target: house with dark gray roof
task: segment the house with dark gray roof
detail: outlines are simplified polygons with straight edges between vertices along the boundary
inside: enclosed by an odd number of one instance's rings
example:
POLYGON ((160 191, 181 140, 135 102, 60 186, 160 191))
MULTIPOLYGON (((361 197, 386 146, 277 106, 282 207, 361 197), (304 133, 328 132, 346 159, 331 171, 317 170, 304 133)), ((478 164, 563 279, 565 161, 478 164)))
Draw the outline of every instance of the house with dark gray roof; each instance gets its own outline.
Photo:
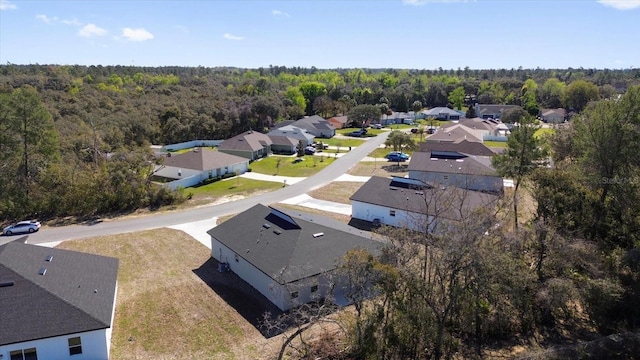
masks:
POLYGON ((252 161, 269 155, 271 151, 272 140, 265 134, 252 130, 250 130, 245 132, 224 141, 218 145, 218 151, 239 156, 244 157, 252 161))
POLYGON ((282 154, 291 155, 296 153, 299 141, 294 138, 287 136, 281 135, 283 136, 275 135, 269 135, 272 141, 271 149, 274 154, 282 154))
POLYGON ((338 279, 332 279, 331 273, 335 270, 338 261, 351 249, 359 248, 375 253, 379 250, 380 243, 368 237, 361 231, 334 220, 316 216, 283 211, 275 208, 258 204, 213 228, 208 231, 212 242, 212 257, 219 262, 220 271, 231 271, 247 282, 281 310, 286 310, 301 304, 326 297, 331 293, 339 304, 345 302, 338 279))
POLYGON ((483 132, 478 130, 473 129, 459 124, 452 124, 449 126, 442 126, 433 134, 427 137, 427 141, 431 141, 457 143, 462 141, 477 142, 483 142, 483 132))
POLYGON ((154 172, 154 178, 156 181, 160 180, 162 185, 174 190, 180 187, 186 188, 199 184, 208 179, 219 177, 229 174, 243 174, 248 170, 249 164, 249 159, 243 157, 209 149, 196 147, 192 151, 176 154, 168 153, 163 159, 162 164, 156 166, 154 172))
POLYGON ((296 144, 301 141, 304 148, 305 147, 310 145, 314 142, 315 136, 307 131, 308 130, 292 125, 287 125, 276 128, 272 130, 269 133, 265 134, 271 138, 276 137, 281 137, 283 136, 291 138, 295 140, 296 144))
POLYGON ((42 360, 75 359, 108 359, 116 300, 118 259, 90 254, 25 244, 16 241, 0 246, 0 359, 38 359, 42 360))
POLYGON ((332 138, 335 134, 335 128, 332 123, 325 119, 317 115, 314 115, 309 117, 305 117, 296 121, 292 125, 305 130, 311 134, 315 137, 326 138, 332 138))
POLYGON ((373 176, 350 197, 352 205, 352 218, 428 233, 437 232, 440 225, 451 224, 473 214, 476 210, 492 206, 498 197, 491 194, 453 187, 445 187, 410 178, 396 177, 390 178, 373 176))
POLYGON ((431 152, 414 152, 411 158, 408 166, 409 178, 416 179, 432 184, 457 187, 464 189, 497 193, 503 193, 503 179, 496 172, 491 165, 491 157, 475 156, 466 156, 457 158, 453 158, 444 156, 437 157, 433 157, 431 152))
POLYGON ((419 144, 419 152, 431 153, 431 157, 438 158, 461 158, 469 156, 492 156, 496 154, 494 151, 480 142, 463 139, 456 142, 440 141, 434 141, 427 138, 427 140, 419 144))
POLYGON ((520 107, 517 105, 507 105, 485 104, 476 104, 475 107, 476 116, 485 119, 499 119, 505 111, 520 107))

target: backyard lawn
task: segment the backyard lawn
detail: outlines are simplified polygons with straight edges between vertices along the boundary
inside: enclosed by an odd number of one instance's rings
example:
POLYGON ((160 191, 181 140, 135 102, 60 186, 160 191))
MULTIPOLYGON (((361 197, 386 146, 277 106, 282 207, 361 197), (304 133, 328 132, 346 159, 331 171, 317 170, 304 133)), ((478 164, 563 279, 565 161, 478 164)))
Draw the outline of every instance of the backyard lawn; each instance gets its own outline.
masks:
POLYGON ((507 142, 505 141, 484 141, 483 144, 488 147, 501 148, 506 148, 507 146, 507 142))
POLYGON ((233 177, 197 187, 191 187, 184 190, 186 194, 191 194, 192 198, 189 204, 194 205, 202 201, 211 202, 218 198, 240 196, 245 197, 257 193, 272 191, 282 187, 283 185, 277 182, 261 181, 239 177, 233 177))
POLYGON ((257 304, 248 303, 245 289, 235 285, 237 277, 230 273, 218 273, 211 259, 210 250, 183 232, 169 229, 156 230, 63 242, 59 248, 119 258, 118 289, 110 355, 114 359, 274 359, 281 342, 279 337, 265 339, 246 317, 246 308, 257 304))
POLYGON ((547 136, 552 136, 554 133, 555 135, 556 130, 551 128, 539 128, 534 134, 534 136, 539 138, 547 136))
MULTIPOLYGON (((270 175, 288 176, 295 177, 307 177, 316 173, 333 162, 335 158, 329 157, 308 155, 301 158, 304 160, 295 163, 296 157, 294 156, 270 156, 251 163, 250 167, 253 172, 270 175)), ((327 152, 331 153, 331 150, 324 150, 327 152)))
MULTIPOLYGON (((356 138, 333 137, 329 139, 317 139, 316 141, 321 142, 330 146, 338 146, 348 148, 349 146, 356 147, 363 144, 367 140, 363 140, 356 138)), ((330 152, 333 150, 329 149, 325 152, 330 152)))

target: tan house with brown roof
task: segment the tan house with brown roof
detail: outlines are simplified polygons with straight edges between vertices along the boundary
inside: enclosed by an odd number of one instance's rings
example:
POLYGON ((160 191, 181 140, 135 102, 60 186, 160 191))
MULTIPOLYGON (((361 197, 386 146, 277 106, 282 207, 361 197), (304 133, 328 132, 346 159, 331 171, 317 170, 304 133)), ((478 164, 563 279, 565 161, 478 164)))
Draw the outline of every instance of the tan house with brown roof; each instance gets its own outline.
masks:
POLYGON ((272 139, 268 136, 259 132, 250 130, 226 140, 219 144, 218 151, 247 158, 252 161, 267 156, 271 153, 271 146, 273 143, 272 139))
POLYGON ((567 114, 566 110, 562 108, 556 109, 540 109, 540 112, 539 116, 541 120, 547 123, 563 123, 567 118, 567 114))
POLYGON ((346 127, 348 123, 348 116, 336 116, 328 119, 326 120, 328 121, 333 125, 335 129, 341 129, 346 127))

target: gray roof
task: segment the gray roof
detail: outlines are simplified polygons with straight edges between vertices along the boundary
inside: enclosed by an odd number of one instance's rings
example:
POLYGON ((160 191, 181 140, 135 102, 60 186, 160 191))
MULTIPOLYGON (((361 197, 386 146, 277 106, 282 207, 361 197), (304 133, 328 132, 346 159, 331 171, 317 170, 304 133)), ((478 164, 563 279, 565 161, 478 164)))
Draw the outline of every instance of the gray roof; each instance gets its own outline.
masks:
POLYGON ((273 145, 282 145, 293 146, 297 146, 298 142, 299 141, 291 137, 282 135, 283 136, 275 135, 270 135, 271 140, 272 138, 273 145))
POLYGON ((489 104, 477 104, 476 116, 477 114, 480 118, 481 116, 487 114, 491 115, 496 114, 502 114, 503 112, 513 108, 520 107, 517 105, 509 105, 489 104))
POLYGON ((568 114, 564 108, 558 108, 556 109, 540 109, 540 112, 541 116, 549 116, 553 114, 556 114, 564 117, 565 116, 568 114))
POLYGON ((444 173, 454 174, 475 175, 498 176, 494 169, 488 165, 487 161, 479 160, 484 157, 471 156, 460 159, 440 159, 431 157, 431 153, 425 152, 414 152, 411 158, 408 168, 409 171, 418 171, 444 173))
POLYGON ((499 197, 486 193, 451 187, 442 188, 434 187, 416 180, 404 178, 390 178, 373 176, 350 197, 351 200, 385 207, 393 209, 404 210, 415 213, 441 217, 452 220, 459 220, 462 214, 458 211, 462 208, 470 212, 476 209, 488 206, 495 202, 499 197))
POLYGON ((436 107, 428 110, 424 110, 421 112, 427 116, 437 116, 441 114, 464 116, 464 114, 458 111, 445 107, 436 107))
POLYGON ((465 127, 458 124, 454 124, 451 126, 446 128, 442 128, 438 130, 435 134, 429 136, 427 141, 453 142, 460 142, 465 140, 470 141, 481 142, 482 140, 472 133, 466 130, 465 127))
POLYGON ((198 148, 198 150, 169 156, 164 159, 164 165, 169 166, 202 171, 216 169, 241 163, 246 163, 249 159, 204 148, 198 148))
POLYGON ((271 278, 282 284, 302 279, 335 269, 337 261, 351 249, 362 248, 375 254, 381 243, 364 236, 362 232, 345 224, 318 216, 295 214, 258 204, 209 230, 208 234, 223 244, 271 278))
POLYGON ((108 257, 32 245, 16 242, 11 242, 0 246, 0 283, 13 283, 13 286, 0 286, 0 312, 1 316, 0 337, 0 345, 4 345, 94 330, 110 328, 115 297, 118 263, 118 259, 108 257), (46 269, 45 275, 40 275, 41 269, 46 269), (50 256, 54 256, 50 262, 45 260, 50 256))
POLYGON ((315 129, 322 130, 329 130, 335 127, 327 120, 317 115, 312 116, 303 118, 298 120, 291 125, 311 131, 315 129))
MULTIPOLYGON (((502 124, 500 120, 492 119, 484 119, 477 117, 476 118, 466 119, 462 119, 458 121, 458 124, 465 126, 472 129, 477 129, 481 130, 494 131, 498 129, 500 124, 502 124)), ((440 128, 445 128, 450 127, 455 124, 445 124, 440 128)))
POLYGON ((226 140, 219 144, 218 149, 221 150, 231 150, 248 151, 252 152, 261 150, 265 147, 270 146, 272 143, 271 139, 265 134, 250 130, 250 131, 245 132, 226 140))
POLYGON ((309 133, 304 129, 292 125, 288 125, 270 131, 267 136, 271 137, 276 136, 285 136, 290 137, 296 139, 296 141, 301 140, 308 142, 312 142, 315 136, 309 133))
MULTIPOLYGON (((486 156, 492 156, 496 154, 493 150, 481 143, 476 141, 469 141, 464 139, 457 142, 447 142, 433 141, 427 138, 427 140, 419 144, 419 148, 421 152, 455 152, 467 155, 486 156)), ((433 157, 439 157, 437 156, 432 156, 433 157)))

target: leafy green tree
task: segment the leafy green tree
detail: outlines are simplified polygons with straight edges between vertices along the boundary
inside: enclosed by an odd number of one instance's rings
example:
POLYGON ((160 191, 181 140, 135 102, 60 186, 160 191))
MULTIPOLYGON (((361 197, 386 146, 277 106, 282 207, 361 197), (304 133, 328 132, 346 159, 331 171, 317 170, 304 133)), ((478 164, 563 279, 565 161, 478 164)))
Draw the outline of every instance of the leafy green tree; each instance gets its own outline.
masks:
POLYGON ((578 80, 569 84, 564 91, 564 106, 577 112, 581 112, 589 102, 598 100, 599 96, 598 87, 593 83, 583 80, 578 80))
POLYGON ((534 135, 539 127, 534 124, 534 118, 528 114, 520 119, 519 125, 512 130, 507 141, 507 147, 503 153, 492 157, 492 164, 500 176, 512 179, 514 180, 513 206, 514 228, 517 232, 518 226, 518 191, 522 181, 532 174, 535 169, 541 166, 545 163, 547 156, 547 151, 540 139, 534 135))
POLYGON ((359 105, 352 108, 348 113, 349 121, 352 127, 363 127, 367 122, 375 119, 379 119, 381 115, 380 108, 377 106, 364 104, 366 105, 359 105))
POLYGON ((299 87, 297 87, 291 86, 286 89, 285 96, 288 99, 292 102, 292 105, 296 106, 301 110, 299 111, 303 111, 305 110, 307 105, 307 101, 299 87))
MULTIPOLYGON (((394 151, 403 151, 407 149, 412 150, 416 148, 417 146, 411 135, 405 132, 397 130, 393 130, 388 136, 385 142, 385 146, 393 148, 394 151)), ((399 164, 399 158, 398 160, 398 166, 399 164)))
POLYGON ((454 105, 454 107, 458 109, 458 110, 462 109, 462 105, 464 104, 465 95, 465 91, 464 87, 460 86, 454 89, 449 95, 448 99, 450 103, 454 105))
POLYGON ((566 85, 565 83, 556 78, 548 78, 544 83, 541 88, 538 89, 538 96, 542 105, 546 108, 558 108, 562 107, 562 103, 565 89, 566 85))
POLYGON ((307 115, 313 115, 313 104, 316 98, 323 95, 327 95, 327 88, 325 84, 320 82, 315 81, 311 81, 300 84, 299 89, 303 95, 306 103, 306 107, 305 111, 307 115))
POLYGON ((418 100, 417 100, 412 103, 412 109, 414 112, 414 122, 417 118, 417 114, 422 110, 423 106, 422 102, 421 102, 418 100))

